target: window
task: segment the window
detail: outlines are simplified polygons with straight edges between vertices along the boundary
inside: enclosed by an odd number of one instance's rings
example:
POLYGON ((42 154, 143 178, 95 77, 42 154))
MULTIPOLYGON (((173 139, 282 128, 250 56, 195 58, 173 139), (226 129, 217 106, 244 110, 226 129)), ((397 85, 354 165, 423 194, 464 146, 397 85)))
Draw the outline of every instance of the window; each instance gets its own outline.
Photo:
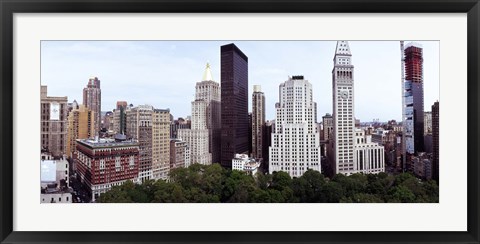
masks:
POLYGON ((120 156, 116 156, 115 159, 115 165, 116 171, 119 171, 121 167, 121 165, 120 156))

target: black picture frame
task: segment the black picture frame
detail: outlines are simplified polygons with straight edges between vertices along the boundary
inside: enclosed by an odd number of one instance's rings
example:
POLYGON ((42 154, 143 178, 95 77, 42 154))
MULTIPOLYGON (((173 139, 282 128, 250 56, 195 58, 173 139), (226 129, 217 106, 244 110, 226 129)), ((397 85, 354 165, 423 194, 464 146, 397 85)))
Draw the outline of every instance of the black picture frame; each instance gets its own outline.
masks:
POLYGON ((339 0, 304 0, 300 1, 290 0, 150 0, 137 1, 129 0, 0 0, 1 22, 1 48, 0 73, 2 78, 0 85, 0 113, 2 118, 0 124, 0 138, 2 145, 0 149, 0 197, 0 243, 7 243, 179 243, 350 243, 354 242, 361 243, 479 243, 479 151, 479 97, 480 93, 479 86, 479 21, 480 6, 478 0, 339 0), (13 231, 13 143, 14 139, 12 131, 14 126, 13 115, 13 13, 45 13, 82 13, 86 12, 107 13, 128 13, 132 12, 143 13, 195 13, 199 12, 222 13, 242 12, 263 13, 369 13, 468 13, 468 123, 468 224, 468 231, 464 232, 25 232, 13 231))

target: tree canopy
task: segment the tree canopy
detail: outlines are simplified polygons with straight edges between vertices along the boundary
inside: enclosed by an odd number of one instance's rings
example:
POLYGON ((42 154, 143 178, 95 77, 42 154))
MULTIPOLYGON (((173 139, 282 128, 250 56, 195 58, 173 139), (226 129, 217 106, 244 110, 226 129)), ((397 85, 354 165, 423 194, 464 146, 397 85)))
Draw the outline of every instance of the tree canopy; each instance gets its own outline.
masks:
POLYGON ((223 169, 219 164, 206 165, 195 164, 189 167, 173 169, 170 174, 170 178, 168 182, 161 180, 155 181, 149 180, 139 184, 128 181, 122 185, 112 187, 110 191, 101 195, 96 201, 103 203, 236 203, 371 203, 434 203, 439 201, 439 189, 435 180, 423 181, 408 173, 403 173, 395 176, 384 173, 374 174, 355 174, 348 176, 337 174, 331 179, 327 178, 318 171, 308 170, 303 176, 292 179, 286 172, 275 172, 271 175, 258 173, 255 177, 240 171, 223 169))

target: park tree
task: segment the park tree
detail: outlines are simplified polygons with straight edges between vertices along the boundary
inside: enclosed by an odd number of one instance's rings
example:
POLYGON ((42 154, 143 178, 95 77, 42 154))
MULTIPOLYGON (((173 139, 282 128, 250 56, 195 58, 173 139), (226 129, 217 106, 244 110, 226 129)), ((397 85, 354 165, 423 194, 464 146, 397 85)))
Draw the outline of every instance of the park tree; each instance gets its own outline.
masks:
POLYGON ((415 196, 406 186, 400 185, 396 186, 390 190, 387 199, 388 202, 403 203, 411 203, 415 202, 415 196))
POLYGON ((320 202, 335 203, 336 203, 340 202, 340 200, 344 195, 344 190, 341 184, 334 181, 330 181, 321 189, 321 193, 320 202))
POLYGON ((309 169, 302 176, 298 178, 294 178, 292 181, 292 187, 295 197, 297 197, 299 202, 320 202, 321 194, 321 190, 326 183, 325 178, 320 172, 309 169))
POLYGON ((248 175, 243 172, 236 170, 232 170, 234 171, 229 171, 229 174, 226 180, 224 185, 222 197, 225 202, 248 202, 249 198, 249 192, 253 192, 256 187, 256 184, 252 176, 248 175))
POLYGON ((374 174, 353 174, 349 176, 338 174, 331 179, 325 177, 319 171, 307 170, 302 176, 291 178, 287 172, 275 172, 271 175, 259 173, 253 176, 241 171, 225 169, 218 164, 210 165, 193 164, 188 168, 171 169, 169 181, 159 180, 147 180, 138 185, 130 181, 126 181, 122 186, 113 186, 110 191, 103 194, 98 198, 96 202, 107 203, 111 202, 120 203, 181 203, 185 202, 198 203, 234 202, 283 203, 292 203, 323 202, 336 203, 340 202, 361 203, 394 202, 402 203, 417 202, 439 202, 439 190, 437 182, 432 180, 426 181, 417 178, 409 173, 403 173, 395 176, 384 173, 374 174))

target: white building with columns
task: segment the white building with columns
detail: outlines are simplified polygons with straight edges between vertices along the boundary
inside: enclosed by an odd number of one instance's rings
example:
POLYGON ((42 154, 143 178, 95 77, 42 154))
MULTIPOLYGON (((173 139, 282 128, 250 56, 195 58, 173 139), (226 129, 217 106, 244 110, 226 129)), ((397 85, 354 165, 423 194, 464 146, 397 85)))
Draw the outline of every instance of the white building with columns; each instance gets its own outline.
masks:
POLYGON ((321 171, 320 146, 319 135, 316 124, 316 105, 313 101, 312 85, 302 76, 293 76, 279 86, 279 94, 280 100, 276 105, 276 109, 275 130, 272 134, 272 143, 269 149, 269 173, 276 171, 282 171, 286 172, 293 177, 298 177, 302 175, 309 169, 321 171))
POLYGON ((257 173, 261 163, 254 158, 250 158, 248 155, 244 154, 235 154, 235 156, 232 160, 232 170, 237 170, 242 171, 248 173, 246 174, 254 175, 257 173))
POLYGON ((362 173, 366 174, 384 172, 385 170, 384 155, 384 147, 376 143, 372 142, 372 135, 366 135, 364 129, 356 129, 354 137, 354 166, 356 169, 356 173, 362 173))

